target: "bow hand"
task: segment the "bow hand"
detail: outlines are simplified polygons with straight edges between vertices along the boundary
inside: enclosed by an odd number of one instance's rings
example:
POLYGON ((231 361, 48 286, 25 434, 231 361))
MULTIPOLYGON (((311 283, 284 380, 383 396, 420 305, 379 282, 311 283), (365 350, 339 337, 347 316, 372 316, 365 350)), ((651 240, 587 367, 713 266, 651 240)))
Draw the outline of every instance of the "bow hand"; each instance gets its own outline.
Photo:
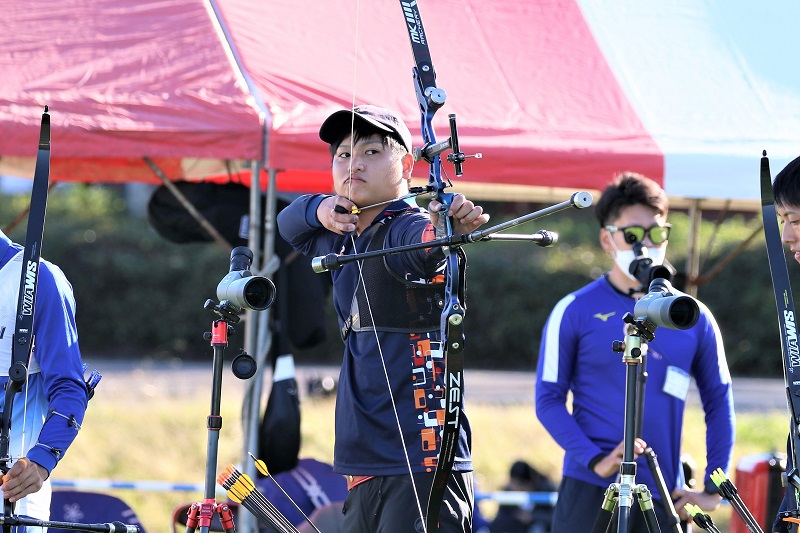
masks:
POLYGON ((0 485, 3 494, 3 498, 13 502, 20 500, 26 496, 39 491, 43 485, 44 481, 49 477, 49 472, 42 466, 26 458, 22 458, 17 460, 10 470, 2 478, 2 485, 0 485))
MULTIPOLYGON (((490 218, 489 214, 483 212, 483 208, 470 201, 462 194, 456 194, 452 196, 452 200, 447 209, 446 216, 451 217, 453 234, 463 234, 470 233, 488 222, 490 218)), ((439 228, 441 212, 445 204, 435 199, 430 202, 429 207, 431 214, 431 221, 434 226, 439 228)))

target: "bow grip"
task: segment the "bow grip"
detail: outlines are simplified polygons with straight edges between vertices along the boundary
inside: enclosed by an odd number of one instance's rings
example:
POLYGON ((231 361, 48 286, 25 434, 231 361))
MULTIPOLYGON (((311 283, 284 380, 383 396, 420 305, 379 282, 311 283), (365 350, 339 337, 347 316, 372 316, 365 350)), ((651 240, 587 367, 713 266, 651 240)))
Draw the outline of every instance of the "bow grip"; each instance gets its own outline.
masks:
POLYGON ((439 188, 439 192, 435 195, 435 199, 441 203, 441 208, 438 214, 438 221, 435 227, 435 233, 437 238, 442 238, 452 235, 452 224, 451 217, 447 216, 447 214, 453 201, 454 193, 443 192, 443 190, 439 188))

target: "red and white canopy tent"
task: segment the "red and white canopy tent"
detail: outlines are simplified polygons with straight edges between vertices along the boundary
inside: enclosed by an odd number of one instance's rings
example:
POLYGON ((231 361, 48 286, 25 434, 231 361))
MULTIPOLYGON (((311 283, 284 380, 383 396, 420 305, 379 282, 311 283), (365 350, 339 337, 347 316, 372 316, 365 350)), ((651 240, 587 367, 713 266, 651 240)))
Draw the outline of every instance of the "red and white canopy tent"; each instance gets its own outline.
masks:
MULTIPOLYGON (((483 153, 483 159, 470 159, 456 188, 476 198, 562 200, 575 189, 599 190, 618 171, 635 170, 660 181, 673 199, 755 201, 759 160, 762 149, 768 150, 775 172, 800 152, 800 80, 794 24, 800 19, 800 4, 787 0, 756 5, 747 1, 656 0, 418 0, 440 86, 448 92, 448 102, 437 118, 441 138, 446 134, 446 113, 457 113, 462 151, 483 153)), ((401 7, 394 0, 70 0, 63 2, 0 0, 0 174, 32 176, 40 113, 49 104, 52 118, 52 178, 56 180, 159 182, 146 157, 172 181, 222 174, 232 164, 252 161, 275 177, 279 189, 290 191, 329 189, 327 152, 317 136, 318 125, 332 110, 366 102, 400 109, 420 143, 418 115, 411 76, 412 58, 401 7)))
MULTIPOLYGON (((469 160, 461 187, 483 198, 548 198, 553 188, 597 189, 623 169, 638 170, 662 182, 671 197, 754 199, 759 152, 767 148, 776 169, 800 152, 800 84, 791 22, 800 14, 800 6, 790 0, 757 7, 743 1, 716 3, 688 0, 667 4, 634 0, 561 0, 526 2, 511 0, 419 0, 440 85, 450 97, 438 120, 441 136, 446 133, 446 113, 457 113, 463 151, 484 153, 483 160, 469 160)), ((77 0, 56 5, 39 0, 23 3, 1 0, 0 173, 31 176, 39 115, 45 103, 52 107, 54 180, 109 181, 157 181, 142 157, 152 158, 170 179, 193 178, 224 172, 220 160, 259 160, 276 171, 280 190, 319 190, 328 187, 328 155, 317 136, 317 127, 331 110, 369 101, 401 110, 416 135, 419 128, 411 75, 412 58, 400 6, 390 0, 355 1, 273 0, 269 2, 180 0, 164 2, 124 0, 77 0)))

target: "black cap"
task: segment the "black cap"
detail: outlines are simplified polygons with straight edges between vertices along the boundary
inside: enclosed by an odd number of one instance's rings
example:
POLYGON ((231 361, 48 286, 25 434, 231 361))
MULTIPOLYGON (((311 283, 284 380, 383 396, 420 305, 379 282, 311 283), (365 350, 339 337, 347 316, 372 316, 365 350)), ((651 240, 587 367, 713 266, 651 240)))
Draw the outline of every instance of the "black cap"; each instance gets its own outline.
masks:
POLYGON ((792 179, 794 180, 800 178, 800 157, 797 157, 789 163, 780 171, 776 177, 786 177, 786 179, 792 179))
POLYGON ((774 200, 776 204, 786 206, 796 206, 800 205, 800 156, 788 163, 776 176, 773 183, 773 188, 774 200))
POLYGON ((319 132, 320 139, 329 144, 339 141, 345 132, 350 132, 354 121, 361 121, 383 131, 393 134, 404 146, 408 151, 412 152, 412 138, 409 130, 401 118, 392 110, 371 105, 361 105, 349 110, 342 110, 335 112, 324 121, 319 132))

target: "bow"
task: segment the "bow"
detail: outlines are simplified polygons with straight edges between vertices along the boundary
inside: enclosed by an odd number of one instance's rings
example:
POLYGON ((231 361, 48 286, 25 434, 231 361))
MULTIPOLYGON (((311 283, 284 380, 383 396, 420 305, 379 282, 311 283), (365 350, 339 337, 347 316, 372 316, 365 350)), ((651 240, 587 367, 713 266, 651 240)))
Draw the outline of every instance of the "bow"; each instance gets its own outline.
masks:
MULTIPOLYGON (((6 385, 3 411, 0 417, 0 470, 4 475, 9 471, 12 458, 10 452, 10 436, 14 397, 21 389, 27 379, 30 360, 34 344, 33 326, 41 251, 47 199, 50 168, 50 117, 46 105, 41 122, 30 209, 23 255, 15 328, 15 332, 12 338, 12 357, 6 385)), ((4 516, 9 517, 13 512, 14 504, 5 499, 4 504, 4 516)), ((4 521, 3 528, 4 533, 11 531, 11 526, 4 521)))
POLYGON ((779 327, 781 334, 781 350, 790 419, 789 449, 794 465, 787 473, 786 495, 789 507, 787 511, 780 514, 784 518, 798 518, 798 491, 800 491, 800 474, 798 470, 798 462, 800 450, 800 384, 797 373, 800 368, 796 330, 796 317, 789 277, 777 217, 769 163, 765 150, 761 159, 760 178, 762 209, 762 219, 775 298, 777 306, 779 327))
MULTIPOLYGON (((463 304, 463 273, 466 257, 462 249, 447 240, 453 237, 453 220, 446 215, 455 194, 444 191, 450 184, 442 179, 440 154, 449 149, 453 152, 446 157, 454 164, 456 176, 462 175, 462 164, 466 157, 458 148, 455 114, 449 116, 451 137, 437 144, 432 122, 435 112, 445 103, 446 93, 436 86, 434 69, 416 0, 400 1, 409 34, 415 62, 413 73, 421 116, 421 127, 424 146, 413 150, 414 160, 424 159, 430 166, 428 187, 413 188, 404 196, 365 207, 350 210, 355 214, 365 209, 428 193, 442 204, 436 230, 437 241, 425 243, 424 247, 434 247, 438 241, 446 241, 441 245, 445 258, 445 295, 440 323, 442 359, 445 365, 444 378, 444 420, 439 443, 439 452, 426 514, 422 512, 421 502, 417 501, 418 509, 426 532, 437 531, 439 511, 455 457, 460 432, 463 390, 463 358, 464 340, 463 321, 465 308, 463 304)), ((342 265, 341 256, 331 254, 323 258, 316 258, 311 264, 317 273, 342 265)), ((404 450, 408 450, 403 438, 403 432, 392 397, 397 424, 404 450)), ((380 250, 379 255, 418 248, 413 245, 392 250, 380 250)), ((410 460, 406 452, 407 467, 416 492, 410 460)), ((386 367, 376 329, 376 338, 381 359, 386 367)), ((351 260, 367 257, 368 253, 350 256, 351 260)), ((338 205, 335 211, 343 213, 348 211, 338 205)), ((391 385, 386 374, 391 399, 391 385)), ((360 265, 358 273, 364 283, 360 265)))
MULTIPOLYGON (((455 457, 461 424, 463 392, 463 370, 464 334, 463 322, 465 309, 462 299, 462 266, 466 263, 462 248, 443 247, 446 265, 445 300, 441 318, 441 344, 443 352, 445 393, 444 418, 435 473, 427 506, 426 521, 426 532, 438 531, 438 516, 455 457)), ((446 158, 455 165, 455 175, 460 176, 465 155, 459 151, 455 115, 449 115, 451 138, 437 144, 432 122, 435 112, 445 104, 446 92, 436 86, 436 74, 432 62, 426 35, 416 0, 408 1, 400 1, 410 39, 415 65, 413 72, 417 99, 421 115, 421 127, 424 144, 422 148, 413 150, 415 160, 423 159, 430 164, 429 183, 433 195, 442 205, 436 232, 438 237, 451 237, 453 233, 453 221, 446 214, 455 194, 444 191, 448 185, 442 179, 440 153, 448 149, 453 151, 446 158)))

